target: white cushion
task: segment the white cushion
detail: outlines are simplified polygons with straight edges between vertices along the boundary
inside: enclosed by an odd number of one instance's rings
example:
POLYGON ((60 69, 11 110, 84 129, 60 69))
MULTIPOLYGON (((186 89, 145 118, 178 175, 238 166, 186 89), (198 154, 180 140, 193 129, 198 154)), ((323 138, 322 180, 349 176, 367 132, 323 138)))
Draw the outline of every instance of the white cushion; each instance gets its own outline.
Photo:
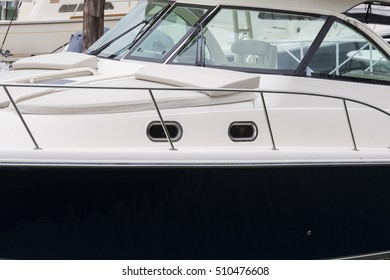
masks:
MULTIPOLYGON (((163 85, 145 81, 137 80, 133 78, 122 79, 100 84, 102 86, 107 86, 112 87, 112 90, 98 90, 94 89, 82 90, 74 89, 56 92, 50 94, 38 96, 36 98, 28 99, 18 102, 18 107, 21 112, 25 114, 39 114, 43 115, 48 114, 56 115, 63 114, 102 114, 131 112, 151 110, 155 110, 153 102, 147 89, 148 87, 169 88, 170 86, 163 85), (115 90, 115 87, 146 87, 145 90, 115 90)), ((153 90, 154 97, 157 102, 160 109, 173 109, 200 106, 207 106, 221 104, 226 104, 249 101, 256 98, 256 94, 252 92, 245 92, 222 96, 211 97, 204 93, 197 91, 153 90)))
POLYGON ((93 69, 97 69, 97 57, 84 54, 77 53, 71 52, 62 52, 58 53, 48 54, 43 55, 33 56, 21 59, 17 61, 12 64, 12 68, 16 70, 19 69, 41 69, 62 70, 74 68, 88 67, 93 69))
MULTIPOLYGON (((217 69, 202 67, 171 65, 150 65, 138 70, 135 74, 136 79, 166 84, 180 87, 184 87, 212 89, 243 89, 240 91, 247 89, 255 89, 259 87, 260 75, 217 69)), ((201 91, 211 96, 219 96, 232 94, 235 92, 228 92, 213 90, 209 91, 201 91)))

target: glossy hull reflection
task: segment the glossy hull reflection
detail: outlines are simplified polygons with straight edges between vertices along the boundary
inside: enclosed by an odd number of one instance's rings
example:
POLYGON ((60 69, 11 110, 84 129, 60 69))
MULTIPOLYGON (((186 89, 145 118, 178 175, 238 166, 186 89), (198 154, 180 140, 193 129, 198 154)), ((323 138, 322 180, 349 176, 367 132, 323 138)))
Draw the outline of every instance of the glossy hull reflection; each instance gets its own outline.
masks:
POLYGON ((47 168, 41 167, 19 168, 2 168, 0 174, 1 189, 0 204, 0 258, 33 259, 307 259, 330 258, 390 250, 390 184, 388 180, 390 166, 340 166, 336 167, 219 167, 111 168, 47 168))

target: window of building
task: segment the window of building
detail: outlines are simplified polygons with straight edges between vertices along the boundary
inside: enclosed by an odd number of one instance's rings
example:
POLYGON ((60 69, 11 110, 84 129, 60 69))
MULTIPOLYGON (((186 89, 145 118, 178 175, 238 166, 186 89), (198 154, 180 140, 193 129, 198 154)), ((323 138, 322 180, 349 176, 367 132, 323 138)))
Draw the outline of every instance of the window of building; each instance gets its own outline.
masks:
MULTIPOLYGON (((59 13, 82 12, 83 12, 84 8, 84 4, 78 4, 80 5, 74 4, 63 4, 59 9, 59 13)), ((114 8, 113 4, 109 2, 106 2, 105 5, 104 9, 107 10, 113 10, 114 8)))

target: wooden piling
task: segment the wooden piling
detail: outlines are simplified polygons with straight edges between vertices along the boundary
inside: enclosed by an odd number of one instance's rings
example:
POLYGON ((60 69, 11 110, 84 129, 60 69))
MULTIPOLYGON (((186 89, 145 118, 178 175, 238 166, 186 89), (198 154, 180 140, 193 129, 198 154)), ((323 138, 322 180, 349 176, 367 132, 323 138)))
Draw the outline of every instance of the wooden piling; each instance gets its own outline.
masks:
POLYGON ((89 48, 104 32, 104 8, 106 1, 104 0, 85 0, 84 3, 83 31, 83 51, 89 48))

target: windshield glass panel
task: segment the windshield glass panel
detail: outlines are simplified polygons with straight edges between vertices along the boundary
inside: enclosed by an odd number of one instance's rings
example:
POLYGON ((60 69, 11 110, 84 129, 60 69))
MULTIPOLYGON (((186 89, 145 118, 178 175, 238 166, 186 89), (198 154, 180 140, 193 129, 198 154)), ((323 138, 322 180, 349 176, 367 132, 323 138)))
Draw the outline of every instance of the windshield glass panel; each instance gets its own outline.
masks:
POLYGON ((173 63, 194 65, 215 66, 230 68, 243 68, 255 71, 259 69, 269 69, 293 72, 297 68, 325 22, 325 18, 309 15, 301 15, 288 13, 242 9, 222 8, 218 13, 186 47, 174 58, 173 63))
POLYGON ((99 56, 108 58, 109 57, 120 59, 127 51, 136 38, 144 29, 146 25, 146 22, 148 22, 161 12, 168 4, 167 2, 159 2, 141 1, 129 14, 122 18, 118 24, 108 32, 107 32, 88 49, 86 53, 93 53, 97 50, 99 56))
POLYGON ((384 81, 390 81, 390 61, 373 43, 352 28, 340 22, 335 22, 309 64, 309 71, 305 74, 317 77, 337 78, 344 77, 384 81))
POLYGON ((209 8, 195 7, 178 6, 163 19, 161 21, 158 26, 153 29, 141 42, 137 44, 129 54, 124 58, 129 59, 137 59, 155 61, 163 61, 174 48, 178 44, 185 38, 186 34, 190 32, 209 10, 209 8))

